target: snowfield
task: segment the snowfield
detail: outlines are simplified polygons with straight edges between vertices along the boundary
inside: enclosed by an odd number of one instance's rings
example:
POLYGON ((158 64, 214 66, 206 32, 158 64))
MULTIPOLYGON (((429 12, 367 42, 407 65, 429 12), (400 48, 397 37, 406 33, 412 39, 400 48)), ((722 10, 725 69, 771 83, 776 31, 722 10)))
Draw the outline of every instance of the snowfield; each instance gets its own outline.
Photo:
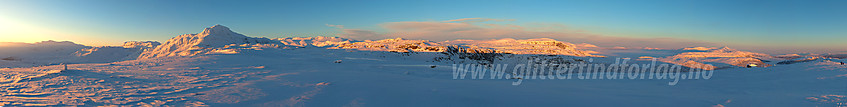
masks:
MULTIPOLYGON (((217 24, 201 33, 178 36, 160 45, 150 42, 128 42, 132 47, 102 47, 96 48, 74 47, 72 51, 61 51, 69 57, 82 59, 76 63, 64 65, 54 64, 28 64, 32 66, 7 66, 7 64, 18 64, 38 57, 21 54, 0 54, 21 57, 21 60, 0 60, 5 68, 0 69, 0 106, 275 106, 361 107, 366 106, 534 106, 644 106, 657 107, 696 106, 844 106, 847 101, 847 66, 839 64, 843 59, 821 56, 811 60, 781 59, 756 53, 716 48, 699 48, 659 51, 594 51, 568 43, 547 39, 516 40, 512 39, 477 41, 470 40, 439 42, 397 39, 370 41, 359 41, 329 37, 295 38, 279 38, 273 39, 246 37, 217 24), (652 62, 635 58, 648 55, 659 58, 675 58, 698 63, 730 63, 715 71, 710 79, 697 79, 681 80, 675 85, 668 85, 668 79, 522 79, 521 85, 511 85, 519 79, 454 79, 454 64, 517 64, 531 62, 538 59, 558 63, 590 63, 605 64, 614 63, 617 57, 629 57, 634 59, 629 64, 646 64, 652 62), (747 68, 732 65, 736 62, 721 62, 720 58, 751 58, 774 66, 747 68), (103 60, 92 60, 79 56, 97 57, 103 60), (777 62, 796 61, 789 64, 777 64, 777 62)), ((43 58, 29 62, 56 63, 55 58, 43 58)), ((667 61, 660 64, 672 64, 677 62, 667 61)))

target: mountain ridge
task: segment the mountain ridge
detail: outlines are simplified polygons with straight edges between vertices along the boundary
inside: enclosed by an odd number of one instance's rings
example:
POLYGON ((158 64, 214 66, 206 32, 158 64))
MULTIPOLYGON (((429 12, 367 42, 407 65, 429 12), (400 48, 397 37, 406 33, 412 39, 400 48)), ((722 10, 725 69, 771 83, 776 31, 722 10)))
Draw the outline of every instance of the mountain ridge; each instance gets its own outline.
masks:
POLYGON ((252 45, 260 45, 264 47, 298 48, 301 47, 324 47, 328 49, 351 49, 371 51, 414 52, 442 52, 449 47, 465 47, 461 49, 474 49, 478 51, 486 51, 493 50, 493 52, 518 54, 541 54, 558 55, 581 56, 602 57, 598 55, 592 55, 593 51, 576 49, 576 45, 547 38, 525 39, 521 40, 511 39, 487 40, 460 40, 440 42, 435 42, 427 40, 412 40, 400 38, 392 39, 358 41, 336 37, 300 37, 278 38, 271 39, 250 37, 234 32, 229 28, 222 25, 215 25, 205 29, 201 33, 180 35, 170 39, 163 44, 157 46, 152 50, 143 52, 137 59, 176 56, 191 56, 208 53, 218 53, 223 50, 227 53, 237 53, 238 49, 223 49, 229 46, 248 44, 240 48, 251 48, 245 46, 252 45))
MULTIPOLYGON (((128 56, 134 58, 103 59, 103 61, 140 59, 180 56, 193 56, 207 54, 238 54, 244 51, 271 49, 322 48, 327 49, 337 49, 371 51, 381 51, 407 53, 411 52, 462 53, 457 55, 486 56, 491 55, 475 55, 479 54, 522 54, 545 55, 558 55, 582 57, 606 57, 591 49, 599 49, 594 45, 584 43, 576 44, 548 38, 518 39, 508 38, 485 40, 467 40, 461 39, 438 42, 427 40, 413 40, 400 38, 376 40, 355 40, 337 37, 291 37, 270 39, 262 37, 251 37, 238 33, 223 25, 213 25, 198 33, 178 35, 163 43, 152 41, 127 41, 123 46, 113 47, 92 47, 84 46, 70 49, 74 51, 64 52, 70 57, 85 57, 96 58, 102 55, 110 57, 128 56)), ((669 56, 656 56, 660 61, 684 65, 701 64, 723 64, 737 66, 744 66, 748 64, 759 64, 767 66, 767 60, 783 57, 774 57, 766 54, 736 50, 728 47, 693 47, 678 49, 680 53, 674 53, 669 56)), ((73 42, 44 41, 37 43, 41 45, 74 44, 73 42)), ((8 59, 21 59, 12 57, 8 59)))

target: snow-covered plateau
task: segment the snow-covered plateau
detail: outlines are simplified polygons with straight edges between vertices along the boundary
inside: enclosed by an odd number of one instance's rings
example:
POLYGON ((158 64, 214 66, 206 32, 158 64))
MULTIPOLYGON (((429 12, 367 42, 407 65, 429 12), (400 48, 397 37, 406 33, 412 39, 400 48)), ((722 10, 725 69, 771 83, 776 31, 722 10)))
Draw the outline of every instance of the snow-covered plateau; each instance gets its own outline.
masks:
MULTIPOLYGON (((448 41, 410 40, 401 38, 378 40, 355 40, 336 37, 310 37, 264 38, 250 37, 235 32, 224 26, 216 25, 205 29, 201 33, 180 35, 162 43, 151 41, 130 41, 121 46, 86 46, 68 42, 48 41, 36 43, 2 43, 0 53, 0 106, 273 106, 357 107, 368 106, 382 107, 409 106, 435 107, 493 106, 510 107, 539 106, 638 106, 653 107, 708 106, 718 107, 731 106, 784 106, 788 107, 807 106, 847 106, 847 65, 843 65, 845 54, 802 54, 774 55, 736 50, 726 47, 695 47, 679 49, 606 49, 588 44, 576 44, 544 38, 531 39, 455 40, 448 41), (512 70, 521 64, 615 64, 622 59, 628 64, 664 64, 677 65, 700 73, 710 72, 710 78, 684 79, 670 86, 673 79, 654 79, 624 78, 633 72, 601 72, 607 74, 621 75, 617 78, 602 78, 579 79, 552 79, 554 74, 516 77, 457 78, 457 65, 477 65, 478 69, 496 69, 498 65, 509 65, 503 73, 507 75, 523 75, 512 70), (694 66, 707 64, 711 67, 699 69, 694 66)), ((587 74, 583 72, 568 74, 573 76, 587 74)), ((689 74, 687 69, 679 74, 689 74)))

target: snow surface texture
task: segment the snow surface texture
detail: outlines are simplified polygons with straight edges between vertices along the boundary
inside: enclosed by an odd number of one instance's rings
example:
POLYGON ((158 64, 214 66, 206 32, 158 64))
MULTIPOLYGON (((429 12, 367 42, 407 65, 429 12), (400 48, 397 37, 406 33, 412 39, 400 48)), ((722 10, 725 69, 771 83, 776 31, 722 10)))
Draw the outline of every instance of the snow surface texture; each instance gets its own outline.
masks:
MULTIPOLYGON (((435 42, 420 40, 391 39, 372 41, 356 41, 333 37, 287 38, 268 39, 247 37, 236 33, 223 26, 217 25, 196 34, 181 35, 157 46, 152 42, 129 42, 121 47, 89 47, 59 42, 49 42, 44 44, 63 44, 43 47, 25 44, 28 48, 15 48, 24 50, 33 49, 46 54, 65 55, 69 57, 101 56, 105 59, 117 59, 116 62, 68 64, 68 71, 61 65, 51 65, 34 67, 0 68, 0 106, 222 106, 428 106, 648 106, 834 106, 847 100, 847 66, 839 64, 842 59, 827 57, 794 58, 782 61, 771 61, 791 63, 759 68, 729 67, 717 70, 710 80, 683 80, 676 86, 667 86, 668 80, 637 79, 597 80, 524 80, 522 85, 512 86, 513 79, 485 80, 453 80, 451 64, 479 63, 479 59, 467 56, 492 57, 485 63, 510 64, 526 63, 534 58, 562 64, 581 62, 592 59, 589 63, 612 63, 615 58, 593 57, 593 52, 569 43, 546 39, 513 40, 509 39, 476 41, 466 40, 435 42)), ((703 50, 649 50, 644 52, 655 52, 670 56, 654 56, 666 58, 677 58, 702 63, 726 63, 711 58, 764 58, 769 56, 755 53, 738 51, 727 48, 716 48, 703 50)), ((643 56, 642 51, 626 53, 618 50, 607 55, 643 56)), ((19 56, 21 60, 10 60, 10 62, 28 60, 21 54, 3 51, 5 55, 19 56)), ((633 60, 637 64, 651 63, 646 60, 633 60)))

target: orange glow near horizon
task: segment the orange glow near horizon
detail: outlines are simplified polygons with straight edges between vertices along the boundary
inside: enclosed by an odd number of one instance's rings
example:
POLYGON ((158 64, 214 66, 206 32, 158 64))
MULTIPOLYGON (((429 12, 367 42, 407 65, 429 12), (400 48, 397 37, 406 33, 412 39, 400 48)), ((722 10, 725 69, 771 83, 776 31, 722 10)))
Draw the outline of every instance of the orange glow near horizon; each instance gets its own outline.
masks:
POLYGON ((7 17, 0 16, 0 46, 5 46, 10 44, 1 42, 34 43, 51 40, 56 41, 71 41, 78 44, 83 44, 91 46, 98 46, 111 45, 100 41, 90 41, 95 39, 87 38, 79 36, 75 36, 72 34, 66 33, 32 24, 26 23, 22 21, 11 19, 7 17))
POLYGON ((44 29, 27 24, 26 24, 0 16, 0 38, 1 36, 0 42, 18 42, 33 43, 41 41, 48 40, 52 38, 53 33, 49 30, 44 29))

